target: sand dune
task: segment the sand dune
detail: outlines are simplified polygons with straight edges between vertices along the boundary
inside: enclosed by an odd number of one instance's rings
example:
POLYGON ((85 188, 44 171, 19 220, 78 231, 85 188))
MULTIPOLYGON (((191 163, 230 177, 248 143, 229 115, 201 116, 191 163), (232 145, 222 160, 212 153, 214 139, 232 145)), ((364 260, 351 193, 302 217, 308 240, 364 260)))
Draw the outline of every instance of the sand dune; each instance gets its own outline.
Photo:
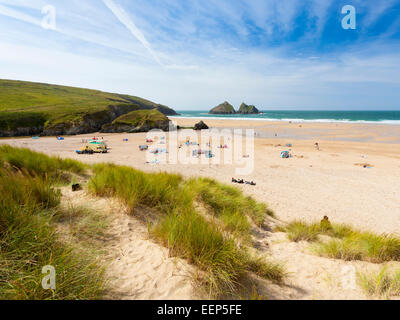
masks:
POLYGON ((73 192, 69 189, 63 189, 63 205, 72 205, 76 207, 82 206, 99 212, 103 212, 109 224, 106 229, 106 237, 101 240, 101 249, 103 253, 99 256, 106 268, 106 274, 109 290, 106 294, 105 299, 128 300, 172 300, 195 299, 195 292, 193 287, 192 274, 196 270, 181 259, 169 257, 168 250, 149 239, 145 223, 127 214, 125 208, 115 199, 98 198, 88 195, 85 191, 73 192))

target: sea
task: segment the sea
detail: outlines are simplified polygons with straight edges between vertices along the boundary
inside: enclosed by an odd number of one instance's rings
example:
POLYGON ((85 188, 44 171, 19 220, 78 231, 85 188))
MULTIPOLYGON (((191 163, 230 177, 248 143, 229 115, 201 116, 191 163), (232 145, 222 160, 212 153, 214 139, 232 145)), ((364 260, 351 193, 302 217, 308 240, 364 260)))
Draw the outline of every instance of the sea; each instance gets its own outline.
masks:
POLYGON ((177 111, 180 115, 175 117, 184 118, 200 118, 242 120, 259 120, 272 121, 313 122, 364 123, 369 123, 395 125, 400 125, 400 110, 390 111, 309 111, 269 110, 267 111, 263 111, 259 114, 244 115, 240 114, 226 115, 218 115, 210 114, 206 111, 177 111))

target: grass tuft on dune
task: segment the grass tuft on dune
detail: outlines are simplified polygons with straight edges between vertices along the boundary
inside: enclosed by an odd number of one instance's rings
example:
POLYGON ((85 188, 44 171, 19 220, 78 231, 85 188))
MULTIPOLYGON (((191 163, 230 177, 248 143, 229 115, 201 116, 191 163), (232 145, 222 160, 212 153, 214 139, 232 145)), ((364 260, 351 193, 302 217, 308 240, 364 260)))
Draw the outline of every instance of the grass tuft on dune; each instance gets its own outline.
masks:
POLYGON ((312 249, 319 255, 331 258, 349 261, 354 260, 361 260, 376 263, 380 263, 388 261, 400 261, 400 239, 394 235, 378 234, 370 232, 363 232, 352 228, 351 226, 339 224, 308 223, 301 221, 295 221, 286 225, 277 228, 278 231, 287 232, 289 240, 297 242, 302 241, 316 242, 312 249), (319 241, 318 235, 330 236, 330 239, 326 241, 319 241))
POLYGON ((387 267, 383 267, 378 273, 368 273, 370 274, 362 273, 358 274, 358 281, 363 289, 368 295, 382 297, 388 299, 393 296, 400 296, 400 270, 396 271, 397 272, 391 271, 393 272, 388 271, 387 267))
POLYGON ((278 227, 276 231, 286 232, 290 240, 295 242, 304 241, 314 242, 318 240, 318 235, 324 235, 333 237, 341 239, 352 234, 354 231, 351 227, 343 224, 333 224, 309 223, 302 221, 297 220, 282 226, 278 227))
POLYGON ((95 174, 89 182, 89 191, 98 196, 109 196, 116 197, 125 203, 133 215, 137 206, 145 206, 155 209, 159 212, 159 217, 150 228, 151 235, 169 249, 171 254, 186 259, 206 273, 205 284, 209 295, 215 297, 221 297, 229 293, 234 293, 240 285, 241 279, 249 272, 253 272, 264 278, 279 282, 284 278, 285 272, 282 266, 248 254, 247 249, 236 244, 233 233, 222 230, 216 221, 210 221, 195 210, 194 201, 199 199, 209 206, 210 214, 221 218, 222 224, 227 224, 229 230, 234 226, 233 231, 237 231, 239 225, 248 232, 250 226, 247 219, 255 219, 260 224, 268 212, 265 205, 259 204, 252 199, 244 196, 239 190, 222 185, 212 180, 206 179, 193 179, 186 181, 180 176, 163 173, 146 173, 131 168, 105 164, 93 166, 95 174))
POLYGON ((78 254, 74 248, 63 243, 59 240, 53 223, 53 213, 59 205, 60 199, 60 193, 53 189, 48 179, 30 175, 23 167, 20 172, 11 171, 3 167, 0 170, 0 296, 4 299, 26 299, 33 300, 56 299, 96 299, 100 297, 104 286, 103 269, 82 253, 78 254), (42 268, 48 265, 54 266, 56 270, 56 290, 43 290, 41 283, 43 277, 42 268))
POLYGON ((36 175, 41 177, 50 179, 54 182, 69 182, 68 174, 72 173, 75 174, 83 174, 88 166, 76 160, 68 159, 63 159, 53 156, 48 156, 42 153, 34 152, 26 148, 14 148, 8 145, 2 145, 0 148, 0 163, 6 163, 14 169, 17 170, 25 170, 31 175, 36 175))
POLYGON ((390 235, 380 235, 367 232, 353 232, 351 235, 347 236, 340 240, 334 239, 327 242, 317 244, 314 248, 315 252, 323 256, 350 261, 351 260, 359 260, 368 261, 374 263, 380 263, 390 261, 400 261, 400 239, 390 235))

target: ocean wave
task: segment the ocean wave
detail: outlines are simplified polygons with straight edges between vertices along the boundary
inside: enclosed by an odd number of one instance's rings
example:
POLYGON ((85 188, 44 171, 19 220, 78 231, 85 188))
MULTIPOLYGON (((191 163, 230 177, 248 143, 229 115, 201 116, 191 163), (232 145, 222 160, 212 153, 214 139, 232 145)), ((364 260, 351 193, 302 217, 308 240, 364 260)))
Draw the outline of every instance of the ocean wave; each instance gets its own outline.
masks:
POLYGON ((340 119, 312 119, 290 118, 281 119, 275 118, 253 117, 231 117, 199 116, 188 116, 171 116, 168 118, 175 119, 198 119, 204 120, 208 119, 213 120, 226 120, 249 121, 256 121, 279 122, 306 123, 352 123, 375 124, 400 125, 400 120, 378 120, 374 121, 370 120, 362 120, 340 119))

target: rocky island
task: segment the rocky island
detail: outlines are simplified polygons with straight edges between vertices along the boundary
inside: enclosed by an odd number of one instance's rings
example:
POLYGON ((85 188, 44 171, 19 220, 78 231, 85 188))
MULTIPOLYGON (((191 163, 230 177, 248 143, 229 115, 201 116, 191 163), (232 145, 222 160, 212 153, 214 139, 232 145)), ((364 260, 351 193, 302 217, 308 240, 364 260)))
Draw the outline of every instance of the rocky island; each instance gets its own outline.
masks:
POLYGON ((253 105, 248 105, 244 103, 242 103, 237 113, 240 114, 258 114, 261 112, 253 105))
POLYGON ((209 113, 212 114, 234 114, 236 113, 234 108, 232 105, 225 101, 225 102, 217 106, 211 110, 210 111, 209 113))
POLYGON ((248 105, 244 103, 242 103, 238 111, 236 112, 233 106, 227 102, 226 101, 211 110, 210 110, 209 114, 258 114, 261 112, 253 105, 248 105))

